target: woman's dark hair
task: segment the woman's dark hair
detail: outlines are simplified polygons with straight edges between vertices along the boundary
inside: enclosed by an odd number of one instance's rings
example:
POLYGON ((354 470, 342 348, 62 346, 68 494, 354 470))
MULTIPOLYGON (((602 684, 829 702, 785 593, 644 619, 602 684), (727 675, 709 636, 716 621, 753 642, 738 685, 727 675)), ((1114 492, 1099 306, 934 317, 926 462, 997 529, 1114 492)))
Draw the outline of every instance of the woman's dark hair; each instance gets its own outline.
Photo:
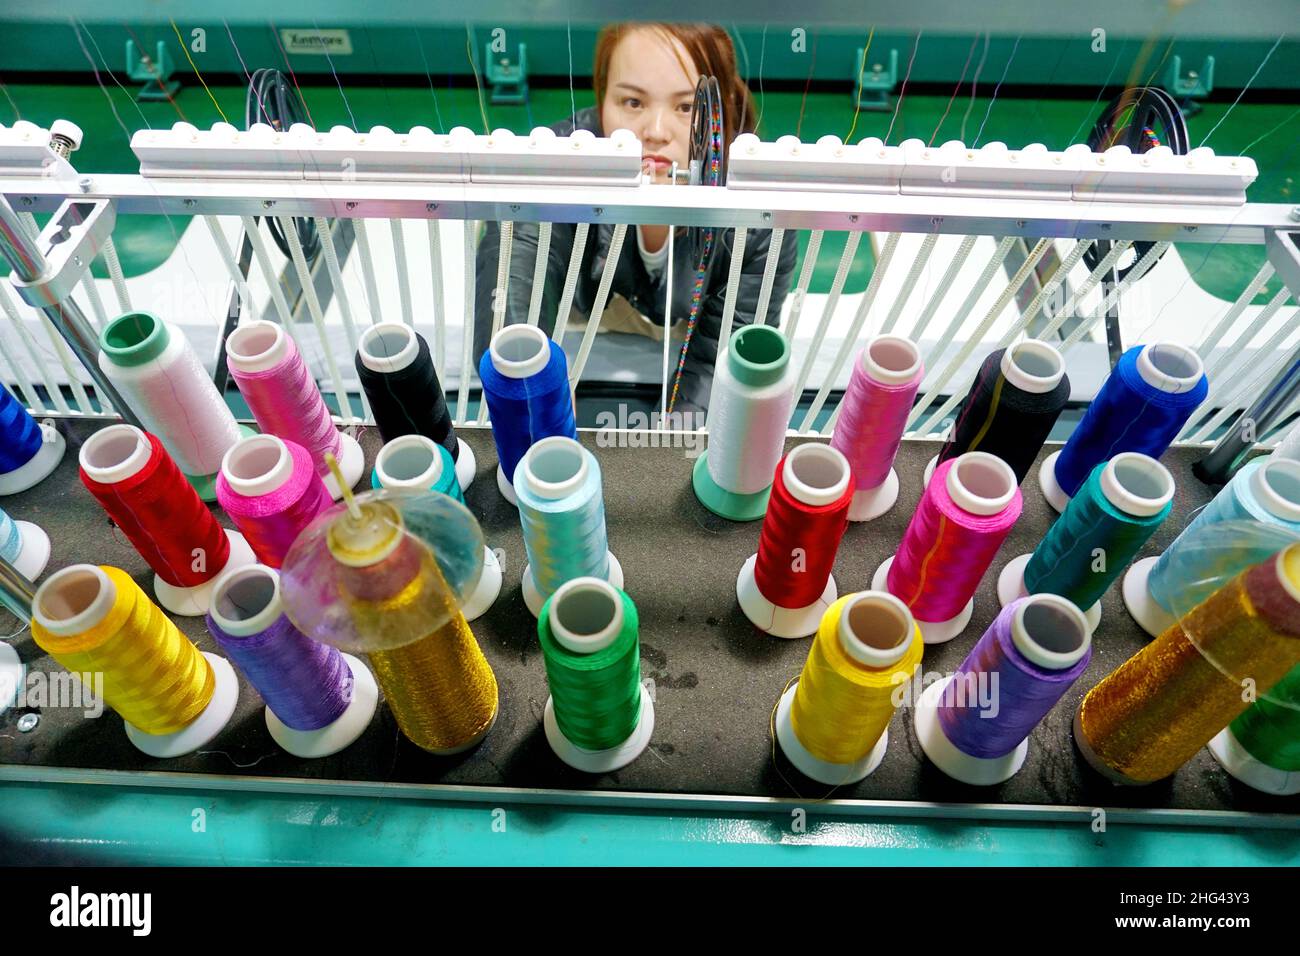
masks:
MULTIPOLYGON (((724 109, 724 143, 728 146, 741 132, 755 132, 756 118, 752 93, 739 74, 734 46, 728 33, 721 27, 710 24, 685 24, 658 22, 623 22, 606 25, 600 32, 596 42, 593 70, 593 85, 598 109, 602 106, 606 92, 612 55, 618 44, 628 33, 644 29, 658 32, 666 39, 679 41, 693 61, 695 71, 701 75, 713 75, 718 81, 724 109)), ((683 69, 689 71, 688 63, 682 63, 683 69)), ((673 45, 674 54, 678 53, 677 47, 673 45)))

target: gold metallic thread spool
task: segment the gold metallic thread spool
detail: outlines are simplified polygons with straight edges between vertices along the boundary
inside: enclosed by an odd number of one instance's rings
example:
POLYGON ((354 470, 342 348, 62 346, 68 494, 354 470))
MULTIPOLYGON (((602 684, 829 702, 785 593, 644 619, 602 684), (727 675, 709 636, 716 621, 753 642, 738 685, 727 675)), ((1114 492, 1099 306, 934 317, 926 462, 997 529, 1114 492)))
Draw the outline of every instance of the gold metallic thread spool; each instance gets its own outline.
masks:
POLYGON ((171 734, 190 725, 207 707, 215 690, 215 674, 207 659, 125 572, 110 566, 74 565, 52 575, 37 592, 31 627, 36 643, 72 674, 102 674, 104 702, 140 731, 153 735, 171 734))
POLYGON ((496 679, 430 549, 404 530, 400 515, 386 503, 373 501, 360 506, 367 511, 365 524, 341 514, 327 536, 328 548, 340 565, 341 595, 360 631, 371 631, 381 619, 386 630, 401 629, 405 620, 413 630, 431 616, 449 618, 448 622, 426 636, 396 648, 369 652, 369 659, 386 700, 403 734, 422 749, 441 755, 457 754, 476 745, 493 727, 499 706, 496 679))
POLYGON ((1168 777, 1300 662, 1300 544, 1240 573, 1093 688, 1083 699, 1074 718, 1074 736, 1082 756, 1102 775, 1119 784, 1145 784, 1168 777))

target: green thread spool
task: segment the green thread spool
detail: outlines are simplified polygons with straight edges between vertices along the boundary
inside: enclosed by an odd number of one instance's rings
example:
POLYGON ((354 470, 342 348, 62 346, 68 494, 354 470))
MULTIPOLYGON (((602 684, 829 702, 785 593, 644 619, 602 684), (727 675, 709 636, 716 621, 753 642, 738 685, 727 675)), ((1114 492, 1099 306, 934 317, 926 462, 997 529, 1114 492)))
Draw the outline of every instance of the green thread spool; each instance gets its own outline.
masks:
POLYGON ((583 576, 564 583, 544 604, 538 619, 538 633, 551 692, 543 719, 548 741, 561 760, 579 770, 596 773, 609 772, 632 762, 648 744, 654 721, 652 700, 641 683, 637 611, 629 596, 603 579, 583 576))
POLYGON ((1300 667, 1295 667, 1267 693, 1237 718, 1208 745, 1211 753, 1234 777, 1258 790, 1279 795, 1300 794, 1300 667))

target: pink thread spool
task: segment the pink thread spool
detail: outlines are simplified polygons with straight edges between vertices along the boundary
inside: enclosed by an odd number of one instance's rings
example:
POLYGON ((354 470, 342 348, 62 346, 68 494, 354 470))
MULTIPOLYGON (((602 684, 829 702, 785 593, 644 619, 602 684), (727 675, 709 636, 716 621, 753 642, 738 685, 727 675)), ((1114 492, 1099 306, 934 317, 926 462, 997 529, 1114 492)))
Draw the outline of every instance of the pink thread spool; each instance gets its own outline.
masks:
POLYGON ((849 513, 849 521, 868 521, 883 515, 896 503, 899 490, 898 477, 893 465, 906 425, 906 420, 924 375, 924 368, 919 349, 906 337, 881 334, 867 343, 855 362, 830 444, 845 455, 851 467, 855 491, 849 513))
POLYGON ((312 462, 333 500, 340 500, 342 492, 324 460, 327 452, 335 456, 348 487, 355 487, 364 472, 364 454, 355 438, 338 430, 318 388, 296 345, 280 325, 267 321, 254 321, 240 326, 231 333, 226 344, 226 353, 231 373, 262 431, 300 445, 308 451, 312 462))

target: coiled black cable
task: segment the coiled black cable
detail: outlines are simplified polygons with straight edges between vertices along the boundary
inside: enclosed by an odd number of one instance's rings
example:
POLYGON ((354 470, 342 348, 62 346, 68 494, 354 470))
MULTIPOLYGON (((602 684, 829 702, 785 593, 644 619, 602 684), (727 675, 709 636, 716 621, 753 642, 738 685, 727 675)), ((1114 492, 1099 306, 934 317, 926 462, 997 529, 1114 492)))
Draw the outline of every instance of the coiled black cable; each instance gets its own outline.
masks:
MULTIPOLYGON (((282 72, 272 69, 258 69, 251 75, 246 97, 245 124, 246 129, 259 122, 269 125, 278 132, 288 131, 294 124, 306 122, 305 111, 300 97, 282 72)), ((313 219, 294 217, 293 224, 307 261, 312 263, 320 251, 320 241, 313 219)), ((291 258, 291 251, 278 219, 267 217, 266 224, 276 245, 286 258, 291 258)))
MULTIPOLYGON (((1139 154, 1161 145, 1167 146, 1176 154, 1185 154, 1191 149, 1185 120, 1177 103, 1170 94, 1160 87, 1139 87, 1123 91, 1110 101, 1088 137, 1087 144, 1095 152, 1103 152, 1113 146, 1125 145, 1134 153, 1139 154)), ((1097 241, 1085 252, 1084 259, 1091 270, 1111 251, 1111 241, 1097 241)), ((1115 271, 1121 281, 1155 244, 1150 241, 1135 241, 1132 246, 1135 256, 1131 264, 1115 271)))

